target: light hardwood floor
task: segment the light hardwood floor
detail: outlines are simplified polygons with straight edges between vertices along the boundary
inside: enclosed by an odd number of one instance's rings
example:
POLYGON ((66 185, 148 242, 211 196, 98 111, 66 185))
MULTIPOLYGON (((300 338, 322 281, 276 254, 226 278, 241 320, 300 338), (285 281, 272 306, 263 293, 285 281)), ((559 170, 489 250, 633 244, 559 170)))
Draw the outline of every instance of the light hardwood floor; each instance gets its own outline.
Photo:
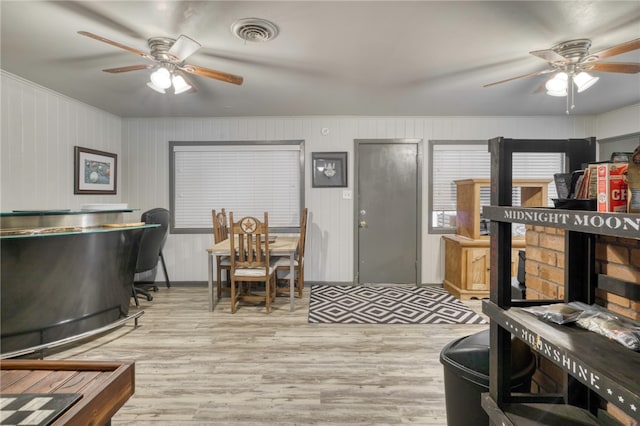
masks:
MULTIPOLYGON (((306 287, 303 299, 296 299, 296 312, 289 312, 288 298, 278 298, 271 314, 265 314, 263 307, 241 305, 235 315, 230 314, 229 298, 223 298, 213 312, 208 312, 205 287, 161 287, 151 303, 141 299, 141 308, 146 311, 135 330, 132 323, 90 342, 49 355, 46 359, 134 360, 136 372, 135 394, 113 418, 113 425, 394 425, 446 425, 443 373, 439 358, 442 348, 453 339, 483 330, 488 325, 376 325, 312 324, 307 323, 309 291, 306 287)), ((480 301, 467 303, 479 312, 480 301)))

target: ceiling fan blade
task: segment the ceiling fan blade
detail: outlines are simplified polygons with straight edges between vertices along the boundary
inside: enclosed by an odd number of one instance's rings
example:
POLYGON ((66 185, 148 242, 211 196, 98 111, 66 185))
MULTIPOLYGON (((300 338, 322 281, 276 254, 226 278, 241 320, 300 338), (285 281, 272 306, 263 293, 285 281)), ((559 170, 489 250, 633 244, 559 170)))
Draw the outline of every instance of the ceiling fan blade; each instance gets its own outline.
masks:
POLYGON ((188 64, 178 67, 188 73, 218 80, 238 85, 241 85, 243 82, 243 77, 221 72, 206 68, 188 64))
POLYGON ((540 93, 546 90, 546 83, 549 79, 548 77, 543 83, 539 85, 533 93, 535 94, 540 93))
POLYGON ((194 53, 201 47, 201 44, 194 40, 184 35, 180 35, 180 37, 176 40, 167 53, 175 58, 181 62, 194 53))
POLYGON ((514 77, 499 81, 487 84, 482 87, 488 87, 515 80, 518 79, 533 76, 546 74, 557 71, 554 69, 546 69, 544 70, 530 73, 514 77))
POLYGON ((536 56, 545 60, 550 63, 566 61, 566 58, 559 54, 553 50, 549 49, 544 49, 546 50, 531 51, 530 54, 536 56))
POLYGON ((611 47, 589 55, 590 58, 593 57, 600 59, 618 55, 629 52, 635 50, 640 49, 640 38, 634 40, 619 44, 615 46, 611 47))
POLYGON ((153 67, 152 65, 144 64, 140 64, 142 65, 137 65, 118 67, 114 68, 104 69, 102 71, 110 73, 119 73, 138 70, 148 69, 153 67))
POLYGON ((124 34, 132 38, 145 39, 145 36, 132 27, 127 25, 108 12, 97 2, 89 2, 67 1, 61 1, 51 2, 56 6, 77 14, 89 22, 96 23, 109 28, 113 31, 119 34, 124 34))
POLYGON ((105 38, 89 32, 85 31, 78 31, 78 34, 106 43, 119 48, 127 51, 134 54, 151 60, 156 60, 152 56, 147 53, 142 51, 122 44, 105 38))
POLYGON ((589 69, 593 71, 603 72, 624 73, 640 73, 640 63, 627 63, 605 62, 596 62, 589 69))

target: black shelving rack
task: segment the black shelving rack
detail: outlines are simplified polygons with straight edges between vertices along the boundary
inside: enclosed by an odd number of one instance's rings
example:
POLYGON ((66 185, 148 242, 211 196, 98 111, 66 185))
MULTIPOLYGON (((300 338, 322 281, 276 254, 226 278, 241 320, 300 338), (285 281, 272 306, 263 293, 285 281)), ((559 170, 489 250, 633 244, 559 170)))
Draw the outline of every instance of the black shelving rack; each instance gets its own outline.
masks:
POLYGON ((565 154, 568 170, 576 170, 595 160, 595 138, 556 140, 508 139, 499 137, 488 141, 491 158, 491 206, 483 208, 483 216, 491 220, 491 254, 490 301, 483 301, 483 310, 490 318, 490 388, 488 394, 483 395, 482 404, 493 424, 506 425, 551 424, 567 424, 567 419, 585 422, 580 424, 610 424, 611 418, 599 410, 596 401, 600 399, 610 402, 634 419, 640 419, 640 353, 634 352, 604 337, 586 330, 547 323, 522 310, 524 306, 573 301, 593 303, 597 286, 637 300, 640 286, 595 274, 595 242, 598 235, 636 239, 640 239, 640 215, 540 208, 524 208, 511 206, 512 157, 513 153, 540 152, 556 152, 565 154), (510 288, 511 274, 511 223, 559 228, 565 230, 565 299, 556 301, 512 301, 510 288), (562 394, 512 394, 510 390, 511 372, 511 334, 524 341, 535 351, 563 370, 565 374, 562 394))

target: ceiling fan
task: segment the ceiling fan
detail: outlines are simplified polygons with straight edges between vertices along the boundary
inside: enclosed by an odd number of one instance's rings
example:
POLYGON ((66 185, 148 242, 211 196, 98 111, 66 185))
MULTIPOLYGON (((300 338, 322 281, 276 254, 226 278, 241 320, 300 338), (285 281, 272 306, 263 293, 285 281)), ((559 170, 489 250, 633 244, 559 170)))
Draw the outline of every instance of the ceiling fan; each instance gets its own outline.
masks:
POLYGON ((542 70, 510 78, 484 85, 484 88, 526 77, 555 73, 542 87, 547 89, 547 94, 554 96, 567 96, 569 87, 573 90, 572 82, 580 93, 591 86, 600 78, 592 76, 586 72, 640 73, 640 63, 620 62, 600 62, 603 59, 640 49, 640 38, 630 41, 593 53, 588 53, 592 42, 588 39, 576 39, 559 43, 548 49, 533 51, 529 53, 542 59, 549 63, 549 68, 542 70))
POLYGON ((148 39, 149 53, 133 48, 86 31, 78 31, 78 34, 109 44, 154 62, 153 64, 143 64, 104 69, 103 72, 116 73, 148 69, 154 69, 147 84, 151 88, 161 93, 172 86, 176 94, 195 90, 188 78, 187 74, 191 74, 214 79, 238 85, 243 84, 243 77, 185 63, 184 61, 201 47, 200 43, 184 35, 180 35, 177 39, 165 37, 153 37, 148 39))

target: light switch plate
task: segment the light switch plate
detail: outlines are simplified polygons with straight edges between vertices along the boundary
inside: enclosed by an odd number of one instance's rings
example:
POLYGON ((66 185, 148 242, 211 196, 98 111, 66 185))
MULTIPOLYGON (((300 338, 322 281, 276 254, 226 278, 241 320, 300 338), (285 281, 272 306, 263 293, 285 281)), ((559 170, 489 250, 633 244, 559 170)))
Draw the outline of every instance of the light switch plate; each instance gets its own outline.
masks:
POLYGON ((352 199, 352 191, 350 190, 343 190, 342 197, 344 199, 352 199))

